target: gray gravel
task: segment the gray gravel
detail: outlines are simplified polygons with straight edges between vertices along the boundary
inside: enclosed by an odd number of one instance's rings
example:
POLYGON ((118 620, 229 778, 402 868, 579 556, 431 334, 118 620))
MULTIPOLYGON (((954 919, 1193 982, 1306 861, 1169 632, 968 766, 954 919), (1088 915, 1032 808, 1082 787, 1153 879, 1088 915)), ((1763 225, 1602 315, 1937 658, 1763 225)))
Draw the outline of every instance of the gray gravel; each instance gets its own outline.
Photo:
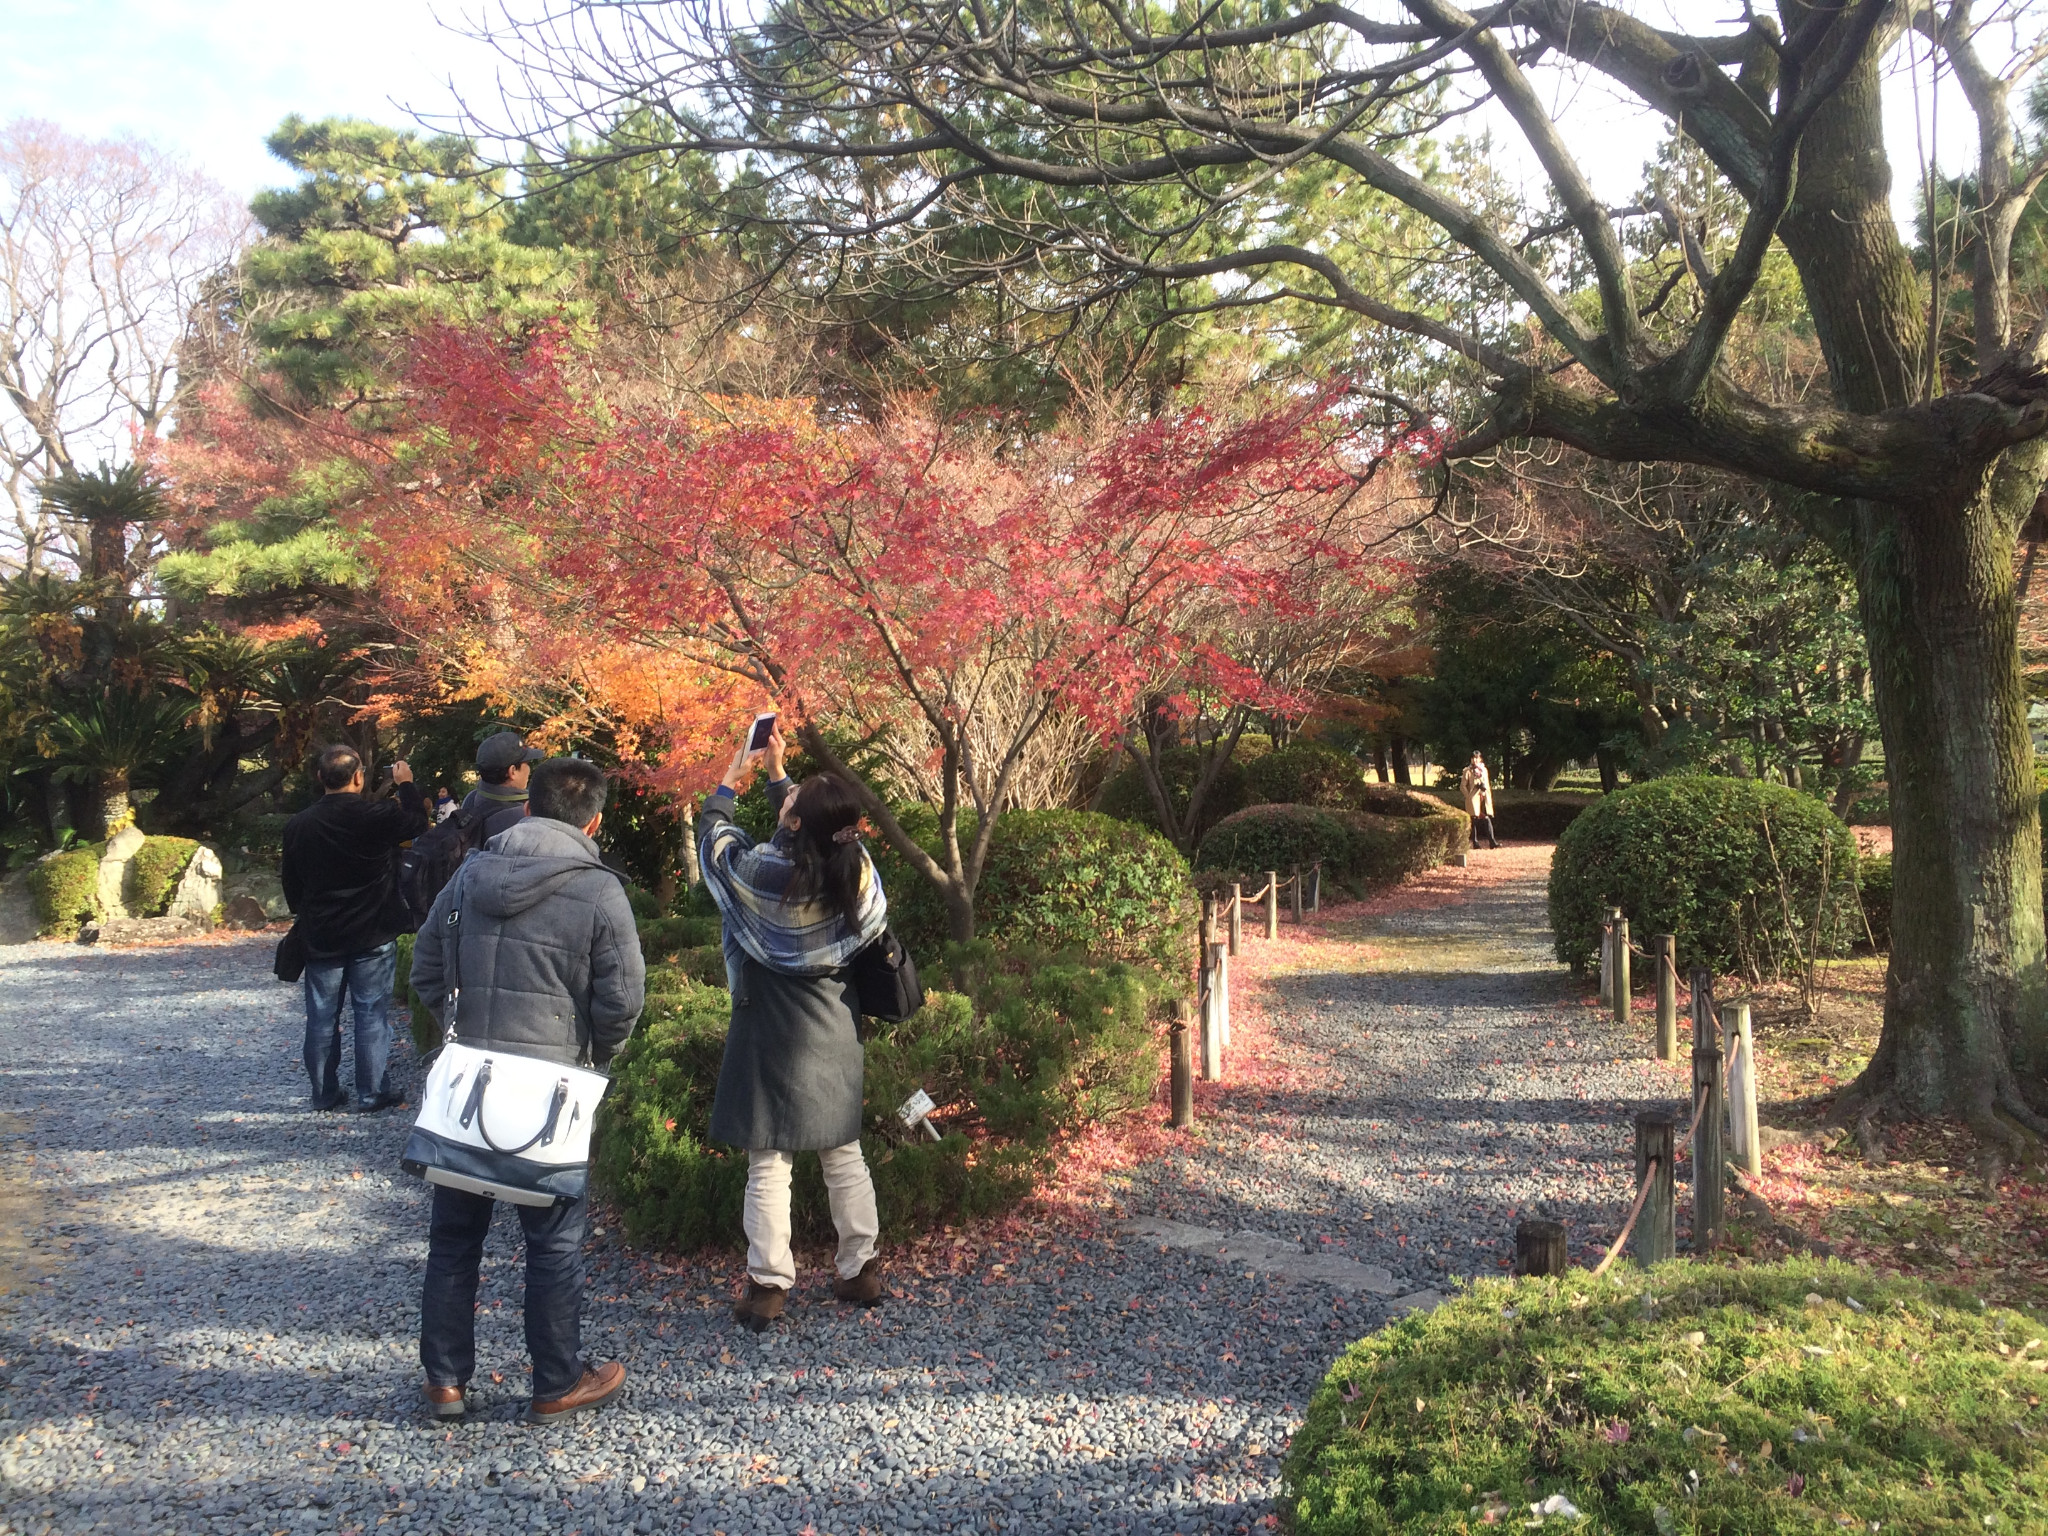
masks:
MULTIPOLYGON (((476 1413, 453 1429, 417 1418, 416 1304, 424 1246, 424 1192, 394 1168, 407 1119, 306 1113, 296 990, 268 979, 266 940, 119 953, 42 944, 0 951, 0 1143, 17 1200, 30 1172, 29 1253, 11 1258, 0 1307, 0 1532, 575 1532, 1238 1531, 1263 1523, 1288 1435, 1333 1354, 1384 1317, 1385 1300, 1242 1271, 1130 1235, 1046 1229, 999 1252, 962 1244, 952 1274, 895 1276, 901 1295, 874 1313, 835 1308, 814 1261, 783 1331, 758 1338, 733 1326, 725 1309, 736 1260, 651 1264, 596 1235, 585 1345, 633 1372, 620 1406, 547 1430, 515 1422, 526 1393, 516 1222, 502 1216, 486 1257, 476 1413)), ((1272 1092, 1210 1117, 1192 1155, 1144 1166, 1125 1192, 1132 1211, 1332 1243, 1418 1287, 1491 1268, 1511 1210, 1548 1201, 1571 1215, 1605 1217, 1625 1185, 1626 1094, 1656 1089, 1579 1031, 1565 1048, 1560 983, 1540 951, 1535 878, 1473 907, 1399 919, 1414 948, 1486 928, 1509 943, 1492 970, 1319 976, 1283 979, 1316 1092, 1272 1092)), ((418 1070, 401 1048, 400 1082, 418 1070)))

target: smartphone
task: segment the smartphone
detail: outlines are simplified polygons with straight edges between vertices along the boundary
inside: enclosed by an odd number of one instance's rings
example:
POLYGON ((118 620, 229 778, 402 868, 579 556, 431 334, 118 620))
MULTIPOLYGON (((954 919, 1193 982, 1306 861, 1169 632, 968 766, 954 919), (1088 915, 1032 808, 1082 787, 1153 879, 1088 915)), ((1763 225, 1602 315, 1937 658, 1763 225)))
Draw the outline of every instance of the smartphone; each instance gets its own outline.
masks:
POLYGON ((762 751, 767 748, 779 717, 778 712, 767 712, 756 715, 749 735, 747 749, 750 753, 762 751))

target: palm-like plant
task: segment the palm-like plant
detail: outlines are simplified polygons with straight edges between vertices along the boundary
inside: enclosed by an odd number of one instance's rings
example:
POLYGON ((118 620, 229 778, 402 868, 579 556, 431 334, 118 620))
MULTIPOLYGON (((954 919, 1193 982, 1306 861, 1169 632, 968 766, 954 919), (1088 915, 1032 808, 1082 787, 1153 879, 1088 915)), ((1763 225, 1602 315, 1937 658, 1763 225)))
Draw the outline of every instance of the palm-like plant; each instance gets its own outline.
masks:
POLYGON ((160 486, 139 463, 131 463, 116 470, 103 462, 95 471, 67 470, 44 480, 37 489, 42 502, 65 520, 81 527, 88 569, 81 573, 101 588, 98 598, 101 618, 115 621, 126 616, 131 603, 127 528, 161 519, 170 511, 160 486))
POLYGON ((137 689, 111 689, 90 701, 54 709, 45 724, 45 756, 56 764, 59 778, 83 778, 93 784, 100 825, 86 830, 94 837, 107 837, 132 820, 128 797, 136 774, 169 756, 195 707, 196 702, 137 689))

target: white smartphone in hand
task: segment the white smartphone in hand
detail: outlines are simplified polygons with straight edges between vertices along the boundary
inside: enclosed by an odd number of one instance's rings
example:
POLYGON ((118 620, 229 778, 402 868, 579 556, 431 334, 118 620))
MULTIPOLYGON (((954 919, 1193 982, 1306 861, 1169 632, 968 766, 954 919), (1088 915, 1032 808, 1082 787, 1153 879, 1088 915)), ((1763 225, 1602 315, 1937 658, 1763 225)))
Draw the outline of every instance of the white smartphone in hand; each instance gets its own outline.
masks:
POLYGON ((755 717, 748 739, 747 749, 750 754, 763 751, 767 748, 779 717, 778 712, 770 711, 759 714, 755 717))

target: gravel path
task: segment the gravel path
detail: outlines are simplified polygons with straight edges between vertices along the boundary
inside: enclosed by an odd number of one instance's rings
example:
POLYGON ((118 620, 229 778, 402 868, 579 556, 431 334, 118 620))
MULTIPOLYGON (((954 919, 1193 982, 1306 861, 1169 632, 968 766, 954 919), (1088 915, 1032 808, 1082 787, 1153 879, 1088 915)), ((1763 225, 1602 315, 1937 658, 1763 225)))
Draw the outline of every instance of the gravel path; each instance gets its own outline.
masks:
MULTIPOLYGON (((0 1253, 0 1536, 32 1532, 570 1532, 1239 1531, 1264 1523, 1288 1433, 1333 1354, 1386 1315, 1383 1298, 1257 1274, 1134 1235, 1037 1225, 1006 1245, 926 1244, 927 1275, 898 1270, 899 1299, 872 1313, 836 1309, 814 1265, 781 1332, 757 1339, 728 1320, 732 1261, 651 1265, 596 1234, 585 1346, 626 1360, 633 1375, 620 1406, 550 1430, 525 1427, 516 1222, 502 1218, 486 1256, 478 1412, 453 1430, 417 1418, 416 1300, 425 1239, 423 1189, 394 1170, 405 1118, 313 1115, 303 1109, 297 992, 268 979, 266 941, 118 952, 39 944, 0 951, 0 1206, 30 1219, 28 1249, 0 1253)), ((1377 957, 1341 935, 1270 950, 1325 966, 1274 977, 1283 1017, 1268 1076, 1210 1115, 1190 1153, 1140 1164, 1124 1193, 1132 1212, 1335 1245, 1416 1287, 1491 1268, 1511 1210, 1549 1201, 1570 1217, 1612 1220, 1628 1135, 1619 1097, 1662 1093, 1643 1068, 1619 1065, 1565 998, 1541 934, 1540 861, 1466 906, 1370 921, 1377 957)))

